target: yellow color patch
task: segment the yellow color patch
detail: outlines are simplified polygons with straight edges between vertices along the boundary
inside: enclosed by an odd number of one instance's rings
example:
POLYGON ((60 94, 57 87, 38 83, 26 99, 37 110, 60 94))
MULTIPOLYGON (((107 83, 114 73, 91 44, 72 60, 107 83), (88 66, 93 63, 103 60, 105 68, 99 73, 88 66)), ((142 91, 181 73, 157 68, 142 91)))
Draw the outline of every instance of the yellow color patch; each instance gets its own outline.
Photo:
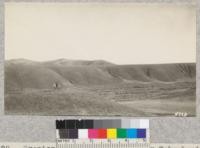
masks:
POLYGON ((107 138, 110 139, 116 139, 117 137, 117 130, 115 129, 107 129, 107 138))

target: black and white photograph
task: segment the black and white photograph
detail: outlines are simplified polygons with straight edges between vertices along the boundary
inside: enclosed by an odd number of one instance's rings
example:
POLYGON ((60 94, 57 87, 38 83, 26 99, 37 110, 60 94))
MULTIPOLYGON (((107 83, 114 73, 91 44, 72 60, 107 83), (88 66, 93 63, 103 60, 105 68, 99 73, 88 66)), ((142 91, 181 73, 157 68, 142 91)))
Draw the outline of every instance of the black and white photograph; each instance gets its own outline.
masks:
POLYGON ((182 4, 173 4, 117 3, 47 3, 29 3, 21 2, 19 3, 11 2, 5 4, 5 57, 4 68, 5 72, 4 77, 4 109, 6 115, 59 115, 82 116, 128 116, 135 117, 140 116, 144 117, 159 116, 196 116, 196 13, 195 6, 182 4))

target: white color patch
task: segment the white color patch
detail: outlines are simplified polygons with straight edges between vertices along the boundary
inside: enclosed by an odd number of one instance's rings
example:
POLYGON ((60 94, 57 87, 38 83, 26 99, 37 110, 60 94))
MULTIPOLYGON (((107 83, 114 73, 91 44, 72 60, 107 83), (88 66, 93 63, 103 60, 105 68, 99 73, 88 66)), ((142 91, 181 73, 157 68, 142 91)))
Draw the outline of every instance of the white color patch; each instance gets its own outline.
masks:
POLYGON ((78 132, 78 138, 81 139, 87 139, 88 137, 88 129, 79 129, 78 132))
POLYGON ((149 120, 147 119, 141 119, 140 122, 140 128, 149 128, 149 120))

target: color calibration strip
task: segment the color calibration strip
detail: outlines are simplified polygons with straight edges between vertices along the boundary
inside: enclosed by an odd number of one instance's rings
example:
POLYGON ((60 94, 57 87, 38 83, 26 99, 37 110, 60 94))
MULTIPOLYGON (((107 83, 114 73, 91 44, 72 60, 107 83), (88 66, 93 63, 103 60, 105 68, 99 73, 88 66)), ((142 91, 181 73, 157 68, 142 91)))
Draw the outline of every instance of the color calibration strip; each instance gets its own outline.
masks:
POLYGON ((58 120, 56 121, 57 137, 59 139, 137 139, 141 138, 146 139, 148 136, 147 131, 149 128, 149 120, 143 119, 138 120, 134 119, 126 119, 124 120, 58 120))
POLYGON ((146 138, 146 129, 124 129, 120 128, 116 129, 115 128, 111 128, 109 129, 63 129, 59 130, 59 138, 62 139, 108 139, 125 138, 146 138))

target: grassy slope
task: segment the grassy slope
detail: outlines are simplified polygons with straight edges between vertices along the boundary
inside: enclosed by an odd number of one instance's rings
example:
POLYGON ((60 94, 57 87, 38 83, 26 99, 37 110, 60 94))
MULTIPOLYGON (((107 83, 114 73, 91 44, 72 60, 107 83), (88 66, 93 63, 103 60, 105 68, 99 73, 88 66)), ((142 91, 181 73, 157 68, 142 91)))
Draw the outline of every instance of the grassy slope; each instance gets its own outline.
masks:
POLYGON ((195 111, 195 77, 196 73, 195 64, 191 63, 179 64, 149 65, 116 65, 103 61, 93 62, 89 61, 83 63, 71 61, 68 64, 67 61, 47 62, 43 63, 23 60, 21 61, 7 61, 5 67, 5 112, 9 114, 29 114, 52 115, 113 115, 136 116, 172 115, 176 111, 187 111, 190 115, 194 115, 195 111), (63 87, 58 90, 53 90, 52 85, 57 82, 63 87))
POLYGON ((116 83, 123 82, 133 82, 137 81, 142 82, 150 82, 155 81, 170 82, 191 80, 195 80, 196 72, 195 65, 194 63, 182 64, 146 65, 121 65, 101 64, 99 65, 94 62, 94 65, 87 66, 86 67, 84 63, 83 66, 80 66, 80 62, 74 65, 70 62, 70 66, 66 66, 66 64, 63 66, 59 64, 46 63, 28 62, 18 62, 8 61, 5 65, 5 86, 6 90, 13 90, 27 88, 38 88, 43 89, 52 88, 53 83, 57 82, 61 85, 65 86, 76 85, 96 85, 116 83))

